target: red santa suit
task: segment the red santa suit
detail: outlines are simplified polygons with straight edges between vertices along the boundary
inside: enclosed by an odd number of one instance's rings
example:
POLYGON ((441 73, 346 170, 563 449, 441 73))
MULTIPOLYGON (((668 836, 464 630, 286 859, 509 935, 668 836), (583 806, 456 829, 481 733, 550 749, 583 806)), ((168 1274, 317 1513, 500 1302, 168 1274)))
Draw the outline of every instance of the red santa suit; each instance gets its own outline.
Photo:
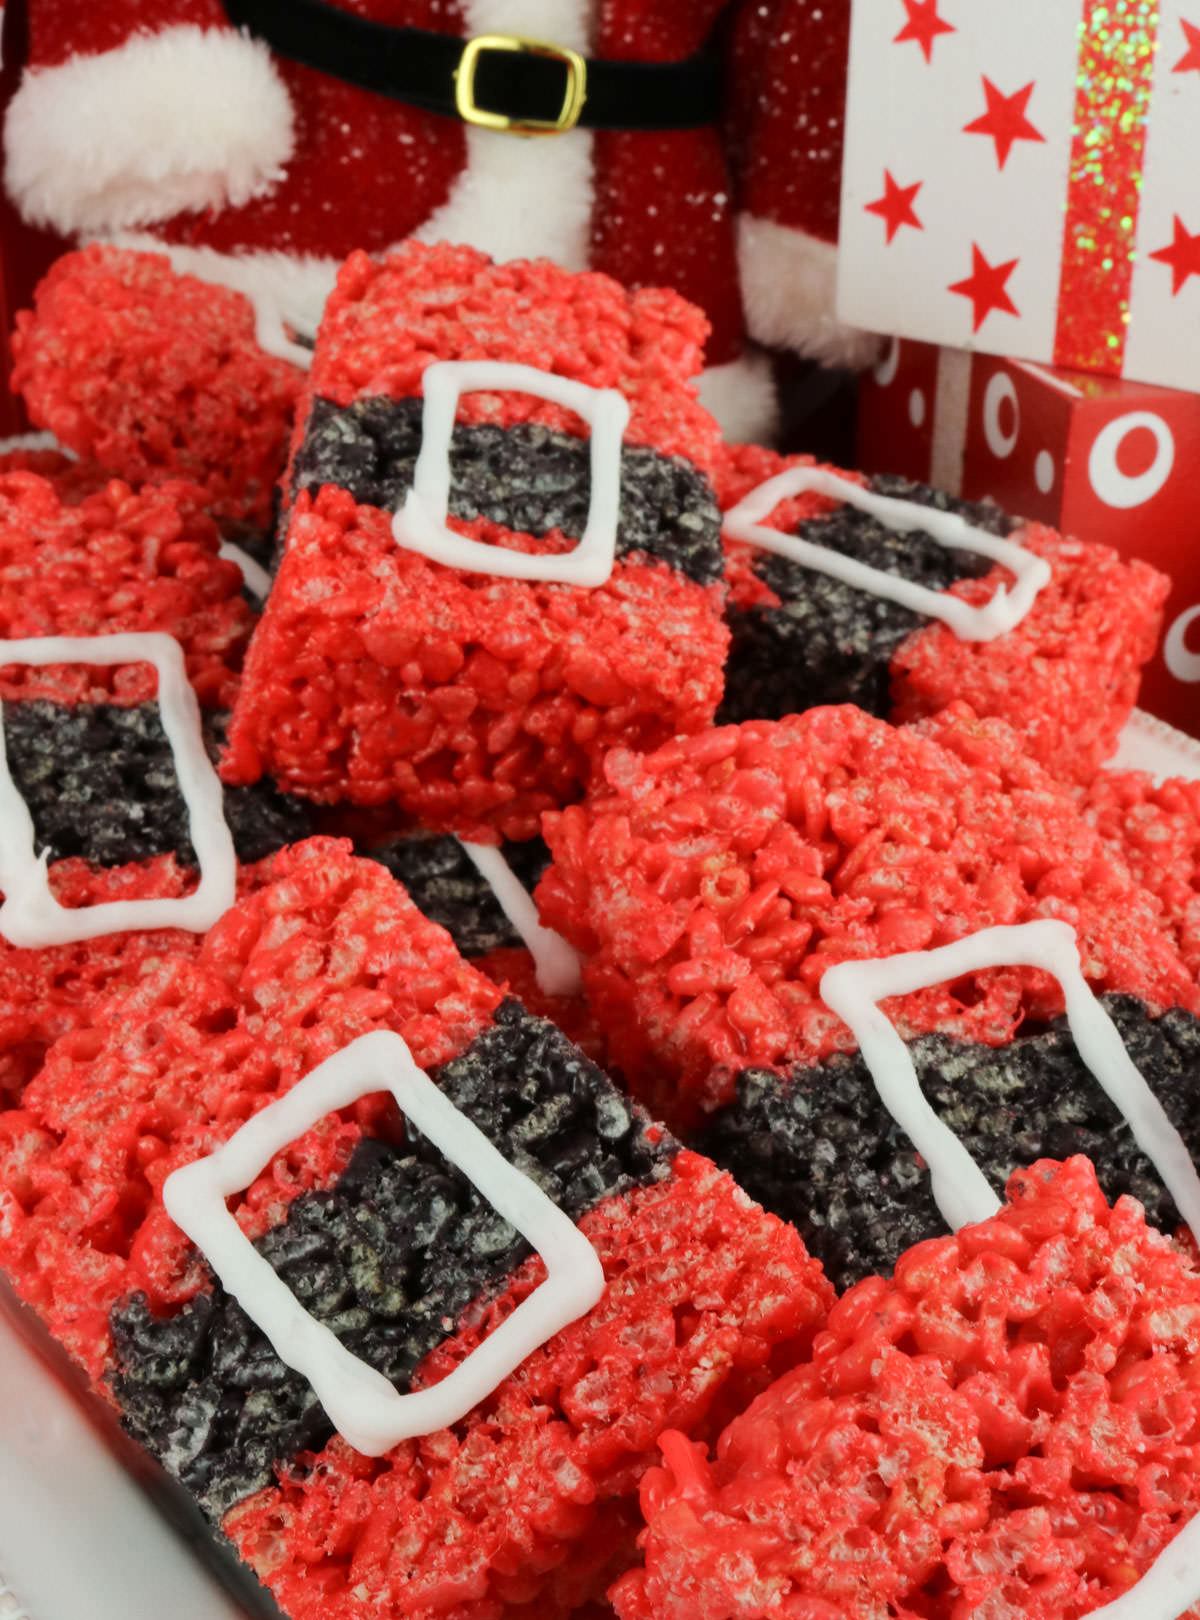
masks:
POLYGON ((178 268, 238 287, 302 335, 314 331, 338 263, 355 247, 382 252, 408 236, 466 242, 498 258, 547 256, 570 268, 596 267, 631 285, 671 284, 705 309, 713 326, 701 392, 734 439, 764 436, 774 407, 769 367, 747 338, 845 362, 863 357, 864 339, 832 320, 832 290, 849 0, 324 0, 328 7, 391 27, 414 27, 460 38, 503 33, 553 41, 592 58, 643 63, 683 61, 716 40, 726 81, 725 116, 706 126, 656 131, 577 127, 542 139, 523 138, 431 113, 272 52, 264 41, 233 27, 219 0, 29 0, 29 60, 5 124, 5 185, 23 215, 73 241, 98 239, 169 250, 178 268))

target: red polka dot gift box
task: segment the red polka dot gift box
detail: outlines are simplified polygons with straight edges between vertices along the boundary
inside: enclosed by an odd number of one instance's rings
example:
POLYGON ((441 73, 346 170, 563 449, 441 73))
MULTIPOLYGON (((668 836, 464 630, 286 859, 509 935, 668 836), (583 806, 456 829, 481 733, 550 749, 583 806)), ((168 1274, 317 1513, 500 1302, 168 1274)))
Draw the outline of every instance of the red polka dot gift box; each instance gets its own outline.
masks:
POLYGON ((1194 471, 1200 452, 1200 394, 896 338, 860 387, 857 459, 868 472, 893 473, 928 482, 971 501, 993 499, 1001 508, 1152 564, 1173 579, 1157 648, 1143 675, 1139 705, 1192 735, 1200 735, 1200 554, 1192 540, 1200 510, 1194 471))

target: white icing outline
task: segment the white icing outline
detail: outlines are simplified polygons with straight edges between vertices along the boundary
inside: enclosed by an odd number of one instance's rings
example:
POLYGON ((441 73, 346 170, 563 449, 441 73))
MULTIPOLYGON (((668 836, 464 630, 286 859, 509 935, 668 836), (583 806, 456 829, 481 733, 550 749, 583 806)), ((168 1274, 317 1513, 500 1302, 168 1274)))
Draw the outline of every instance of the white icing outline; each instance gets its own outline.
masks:
POLYGON ((282 1360, 306 1378, 337 1431, 362 1454, 378 1457, 405 1439, 433 1432, 459 1421, 547 1340, 594 1307, 607 1286, 600 1262, 589 1240, 534 1182, 511 1164, 416 1064, 402 1036, 379 1030, 356 1039, 315 1068, 282 1097, 256 1113, 218 1150, 171 1173, 161 1191, 166 1212, 203 1254, 225 1288, 266 1335, 282 1360), (539 1253, 547 1268, 546 1279, 446 1377, 432 1387, 401 1395, 384 1376, 352 1353, 299 1303, 290 1289, 252 1245, 224 1204, 226 1199, 250 1185, 277 1153, 327 1115, 371 1092, 389 1091, 404 1114, 539 1253))
POLYGON ((597 587, 607 582, 613 570, 619 516, 622 437, 631 412, 626 397, 616 389, 600 389, 529 366, 506 362, 481 360, 433 362, 423 373, 422 440, 409 493, 393 516, 392 529, 397 544, 448 567, 495 576, 597 587), (447 528, 451 474, 451 440, 461 393, 514 391, 539 397, 569 409, 590 424, 591 497, 583 536, 571 552, 555 554, 517 552, 467 538, 447 528))
POLYGON ((541 924, 534 901, 499 849, 459 839, 461 846, 491 889, 504 914, 516 931, 534 959, 536 981, 543 993, 550 996, 571 996, 579 993, 582 985, 581 958, 571 945, 557 932, 541 924))
POLYGON ((34 821, 8 769, 0 704, 0 887, 5 897, 0 907, 0 934, 18 947, 36 948, 77 942, 132 929, 178 928, 205 933, 235 901, 237 865, 232 836, 224 818, 222 787, 204 747, 198 702, 187 678, 182 649, 169 634, 132 632, 85 637, 52 636, 0 641, 0 665, 78 663, 89 665, 151 663, 158 673, 158 705, 188 815, 189 833, 201 875, 196 889, 184 897, 109 901, 78 909, 63 908, 53 896, 48 885, 47 852, 36 853, 34 821))
POLYGON ((935 1202, 952 1230, 992 1218, 1002 1204, 960 1139, 940 1120, 924 1096, 907 1046, 877 1003, 992 967, 1019 966, 1038 968, 1054 977, 1063 991, 1069 1028, 1080 1058, 1130 1126, 1134 1139, 1160 1174, 1185 1223, 1200 1236, 1200 1177, 1182 1140, 1126 1050, 1117 1029, 1083 978, 1074 928, 1060 920, 1042 919, 1028 923, 984 929, 943 947, 866 960, 848 960, 826 971, 820 983, 820 997, 851 1029, 882 1101, 928 1165, 935 1202))
POLYGON ((1200 1599, 1200 1512, 1192 1516, 1160 1552, 1146 1571, 1128 1590, 1109 1602, 1088 1612, 1085 1620, 1174 1620, 1185 1615, 1200 1599))
POLYGON ((884 598, 943 622, 963 641, 989 641, 1013 629, 1029 612, 1038 593, 1051 579, 1051 565, 1011 540, 1000 539, 966 522, 962 517, 905 500, 878 495, 823 468, 799 466, 784 470, 753 489, 723 517, 723 535, 768 550, 804 567, 829 575, 856 589, 884 598), (868 513, 894 532, 908 533, 916 528, 947 549, 971 550, 1009 567, 1017 579, 1011 590, 1001 582, 987 604, 976 607, 948 593, 936 591, 872 567, 828 548, 766 526, 762 523, 782 500, 806 492, 819 493, 868 513))
POLYGON ((241 572, 244 586, 252 594, 261 601, 265 600, 271 589, 272 581, 270 574, 248 553, 241 547, 228 540, 221 540, 218 550, 219 556, 236 564, 241 572))

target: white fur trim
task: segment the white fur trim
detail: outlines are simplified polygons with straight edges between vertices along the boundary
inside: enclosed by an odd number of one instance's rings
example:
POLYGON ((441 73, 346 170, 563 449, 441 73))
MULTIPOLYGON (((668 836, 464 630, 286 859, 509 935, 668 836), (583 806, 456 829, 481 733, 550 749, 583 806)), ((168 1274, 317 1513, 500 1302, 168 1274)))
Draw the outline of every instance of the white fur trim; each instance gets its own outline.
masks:
MULTIPOLYGON (((466 162, 447 199, 414 234, 423 242, 449 241, 473 246, 499 261, 520 258, 546 257, 573 271, 587 267, 593 196, 593 146, 591 132, 578 128, 563 135, 529 139, 474 127, 466 128, 466 162)), ((463 7, 464 32, 469 36, 507 31, 562 44, 584 53, 589 49, 590 0, 467 0, 463 7)))
POLYGON ((183 25, 134 35, 114 50, 72 58, 57 67, 27 70, 9 108, 5 128, 7 189, 26 219, 67 234, 110 232, 164 220, 181 212, 241 204, 264 194, 278 181, 295 145, 291 100, 265 46, 231 30, 183 25))
POLYGON ((698 380, 700 402, 717 420, 727 441, 732 443, 763 442, 770 440, 778 424, 778 400, 769 358, 762 352, 750 349, 733 361, 706 368, 698 380))
POLYGON ((837 248, 808 234, 752 215, 742 215, 738 224, 738 252, 741 283, 749 331, 756 340, 773 347, 792 349, 827 364, 859 369, 875 361, 881 344, 878 336, 838 322, 834 314, 837 248))

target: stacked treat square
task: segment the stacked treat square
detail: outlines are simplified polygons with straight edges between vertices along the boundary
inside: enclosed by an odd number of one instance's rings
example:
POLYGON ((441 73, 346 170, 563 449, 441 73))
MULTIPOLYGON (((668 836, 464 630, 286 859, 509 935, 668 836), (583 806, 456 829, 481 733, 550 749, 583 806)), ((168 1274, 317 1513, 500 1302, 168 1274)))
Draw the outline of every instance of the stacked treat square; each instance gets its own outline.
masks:
POLYGON ((441 245, 345 263, 304 374, 243 296, 175 273, 167 259, 94 247, 60 261, 17 326, 18 385, 65 451, 12 451, 0 470, 0 1032, 0 1266, 130 1432, 294 1620, 550 1620, 608 1602, 622 1620, 949 1620, 1135 1612, 1173 1619, 1200 1599, 1200 1177, 1200 800, 1192 786, 1106 770, 1156 638, 1166 581, 1102 548, 927 489, 725 444, 694 395, 705 322, 678 296, 441 245))

